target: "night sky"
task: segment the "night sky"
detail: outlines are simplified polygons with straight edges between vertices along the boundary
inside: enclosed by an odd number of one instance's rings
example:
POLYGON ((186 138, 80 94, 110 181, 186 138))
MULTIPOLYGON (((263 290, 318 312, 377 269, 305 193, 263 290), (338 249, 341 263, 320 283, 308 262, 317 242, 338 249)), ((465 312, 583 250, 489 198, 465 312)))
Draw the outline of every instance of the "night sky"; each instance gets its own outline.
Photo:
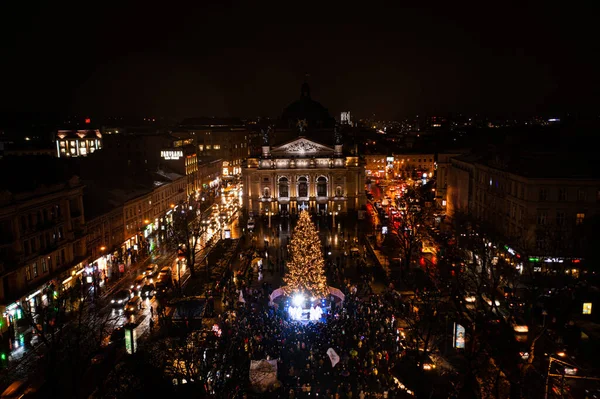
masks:
POLYGON ((377 7, 372 1, 337 3, 336 7, 322 2, 204 2, 192 8, 174 6, 171 2, 98 2, 96 7, 80 2, 67 5, 52 0, 37 6, 25 1, 2 1, 0 7, 0 76, 0 109, 4 111, 43 111, 109 115, 220 116, 275 116, 300 94, 300 86, 308 72, 313 98, 329 108, 334 115, 346 109, 361 117, 394 118, 415 113, 477 112, 492 113, 535 113, 565 111, 591 112, 600 106, 597 8, 592 9, 592 2, 553 2, 525 8, 491 7, 487 2, 478 2, 479 6, 458 7, 456 2, 445 2, 445 6, 425 8, 377 7))

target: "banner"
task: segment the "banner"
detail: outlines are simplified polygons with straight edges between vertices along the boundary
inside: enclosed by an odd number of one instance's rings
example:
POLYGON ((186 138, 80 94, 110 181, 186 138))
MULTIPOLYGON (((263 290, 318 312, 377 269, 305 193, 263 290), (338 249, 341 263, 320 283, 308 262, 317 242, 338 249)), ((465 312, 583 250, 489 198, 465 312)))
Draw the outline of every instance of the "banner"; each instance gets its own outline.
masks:
POLYGON ((257 361, 251 360, 249 377, 252 387, 259 392, 265 392, 268 388, 277 383, 277 360, 269 360, 264 359, 257 361))
POLYGON ((460 349, 465 348, 465 328, 461 325, 457 323, 455 323, 454 340, 454 345, 455 347, 460 349))
POLYGON ((329 348, 326 353, 329 357, 333 368, 340 360, 340 359, 338 355, 333 348, 329 348))

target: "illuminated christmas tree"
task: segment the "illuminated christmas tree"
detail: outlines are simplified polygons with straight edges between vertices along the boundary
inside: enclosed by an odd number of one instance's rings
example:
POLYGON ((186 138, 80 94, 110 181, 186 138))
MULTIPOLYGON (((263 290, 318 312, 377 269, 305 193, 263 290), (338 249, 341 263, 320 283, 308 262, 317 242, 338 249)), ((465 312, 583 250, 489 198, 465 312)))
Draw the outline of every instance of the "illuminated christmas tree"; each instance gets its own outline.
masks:
POLYGON ((290 254, 290 258, 287 262, 288 270, 284 279, 286 284, 283 288, 287 295, 305 295, 319 299, 325 298, 329 293, 329 291, 324 270, 324 261, 321 244, 318 232, 307 211, 302 211, 296 227, 294 229, 288 249, 290 254))

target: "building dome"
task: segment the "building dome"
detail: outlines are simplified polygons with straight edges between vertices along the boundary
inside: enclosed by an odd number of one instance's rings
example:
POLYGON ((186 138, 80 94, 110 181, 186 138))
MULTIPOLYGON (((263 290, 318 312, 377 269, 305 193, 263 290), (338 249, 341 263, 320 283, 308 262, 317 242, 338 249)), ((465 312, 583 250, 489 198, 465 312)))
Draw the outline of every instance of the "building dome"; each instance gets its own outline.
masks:
POLYGON ((308 129, 331 128, 335 127, 335 119, 330 115, 328 110, 318 102, 313 100, 310 95, 310 89, 308 83, 304 82, 302 86, 300 99, 293 102, 285 108, 281 116, 279 125, 283 128, 296 128, 299 120, 306 120, 308 129))

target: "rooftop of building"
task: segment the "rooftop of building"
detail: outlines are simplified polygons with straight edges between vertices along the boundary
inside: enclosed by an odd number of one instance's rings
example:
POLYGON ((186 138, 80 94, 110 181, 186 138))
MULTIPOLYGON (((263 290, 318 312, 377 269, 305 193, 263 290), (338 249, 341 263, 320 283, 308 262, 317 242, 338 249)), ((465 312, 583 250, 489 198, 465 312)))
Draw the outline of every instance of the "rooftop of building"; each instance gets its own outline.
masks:
POLYGON ((75 175, 66 162, 61 159, 48 155, 33 155, 13 156, 9 155, 0 159, 0 169, 2 172, 2 178, 0 178, 0 191, 8 191, 14 194, 21 193, 39 191, 40 188, 64 185, 70 181, 75 175))
POLYGON ((530 178, 581 179, 600 179, 600 169, 593 166, 598 164, 598 154, 583 151, 579 152, 544 151, 530 151, 514 149, 510 151, 490 151, 460 156, 456 159, 469 163, 476 163, 521 176, 530 178))

